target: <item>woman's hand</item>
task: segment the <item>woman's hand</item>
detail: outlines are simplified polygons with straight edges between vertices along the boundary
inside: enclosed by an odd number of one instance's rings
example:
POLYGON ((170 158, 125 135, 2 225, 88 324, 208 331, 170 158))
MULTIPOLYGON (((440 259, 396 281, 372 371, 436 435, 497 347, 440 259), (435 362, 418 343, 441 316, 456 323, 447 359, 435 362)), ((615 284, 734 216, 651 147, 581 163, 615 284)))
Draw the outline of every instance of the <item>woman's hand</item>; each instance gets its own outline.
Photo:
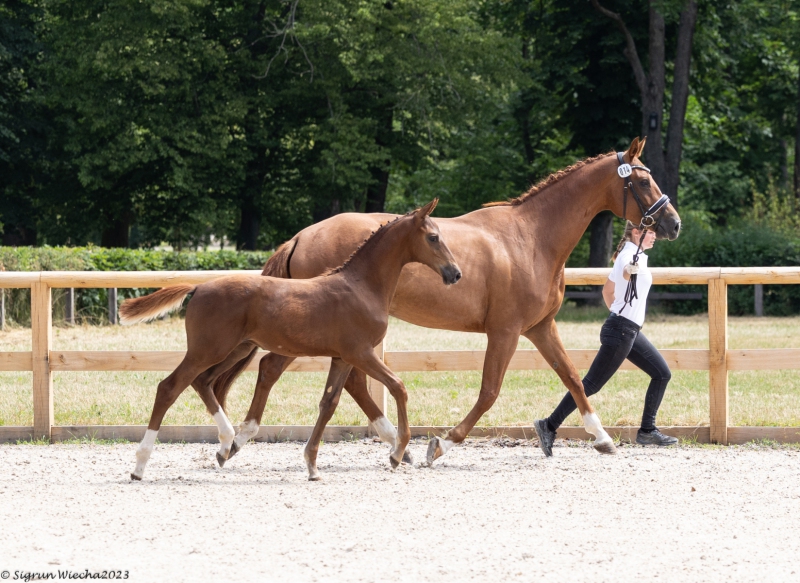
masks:
POLYGON ((629 280, 631 275, 638 274, 639 270, 639 264, 630 263, 624 266, 623 272, 623 276, 625 280, 629 280))

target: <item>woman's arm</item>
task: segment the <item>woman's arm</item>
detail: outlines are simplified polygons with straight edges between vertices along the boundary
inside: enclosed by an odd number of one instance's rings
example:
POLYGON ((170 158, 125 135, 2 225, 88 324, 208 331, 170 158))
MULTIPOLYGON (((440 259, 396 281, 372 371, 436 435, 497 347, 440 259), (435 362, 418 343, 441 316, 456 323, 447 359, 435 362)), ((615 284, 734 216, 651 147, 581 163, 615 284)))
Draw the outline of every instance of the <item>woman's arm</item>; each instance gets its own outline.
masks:
POLYGON ((609 309, 613 303, 615 298, 615 284, 609 279, 607 279, 603 287, 602 293, 604 301, 609 309))

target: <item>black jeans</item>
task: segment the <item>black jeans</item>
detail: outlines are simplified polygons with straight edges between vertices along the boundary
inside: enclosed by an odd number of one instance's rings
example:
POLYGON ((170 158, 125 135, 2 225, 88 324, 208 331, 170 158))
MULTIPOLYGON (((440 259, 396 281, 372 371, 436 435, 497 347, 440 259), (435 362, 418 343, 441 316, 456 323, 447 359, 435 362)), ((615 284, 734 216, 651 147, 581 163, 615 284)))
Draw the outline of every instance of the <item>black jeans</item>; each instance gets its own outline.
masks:
MULTIPOLYGON (((641 430, 647 432, 654 430, 656 415, 671 376, 667 363, 641 331, 640 327, 630 320, 612 313, 603 325, 600 334, 601 346, 583 382, 586 395, 590 396, 600 391, 621 365, 626 358, 650 376, 651 380, 647 390, 641 425, 641 430)), ((577 407, 572 395, 568 393, 547 420, 548 424, 552 430, 556 430, 577 407)))

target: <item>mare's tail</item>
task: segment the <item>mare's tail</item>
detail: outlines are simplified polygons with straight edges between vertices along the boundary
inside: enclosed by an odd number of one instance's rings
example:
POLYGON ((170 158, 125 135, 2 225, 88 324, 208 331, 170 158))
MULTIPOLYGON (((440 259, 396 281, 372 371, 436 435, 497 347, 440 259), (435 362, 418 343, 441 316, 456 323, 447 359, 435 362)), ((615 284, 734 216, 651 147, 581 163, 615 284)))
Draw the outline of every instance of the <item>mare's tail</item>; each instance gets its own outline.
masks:
POLYGON ((295 237, 280 246, 276 251, 267 261, 262 271, 262 275, 280 278, 291 278, 289 263, 297 243, 297 237, 295 237))
POLYGON ((146 296, 125 300, 120 307, 120 322, 125 325, 151 320, 173 310, 180 308, 186 296, 195 291, 196 285, 183 284, 174 286, 166 287, 146 296))

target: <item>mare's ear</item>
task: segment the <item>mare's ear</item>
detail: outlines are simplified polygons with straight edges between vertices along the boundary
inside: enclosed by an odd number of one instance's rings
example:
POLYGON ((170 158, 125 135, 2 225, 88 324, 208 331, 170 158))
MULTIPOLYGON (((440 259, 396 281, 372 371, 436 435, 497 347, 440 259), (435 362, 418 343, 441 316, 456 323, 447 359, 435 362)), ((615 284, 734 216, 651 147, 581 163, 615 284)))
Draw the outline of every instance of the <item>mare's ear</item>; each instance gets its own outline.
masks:
POLYGON ((632 141, 626 153, 628 157, 629 163, 633 163, 634 158, 638 156, 640 144, 640 141, 638 137, 635 137, 632 141))
POLYGON ((436 207, 439 199, 436 198, 415 212, 415 217, 418 221, 423 219, 431 214, 436 207))
POLYGON ((646 136, 640 140, 639 148, 638 150, 637 157, 641 157, 642 154, 646 143, 647 138, 646 136))

